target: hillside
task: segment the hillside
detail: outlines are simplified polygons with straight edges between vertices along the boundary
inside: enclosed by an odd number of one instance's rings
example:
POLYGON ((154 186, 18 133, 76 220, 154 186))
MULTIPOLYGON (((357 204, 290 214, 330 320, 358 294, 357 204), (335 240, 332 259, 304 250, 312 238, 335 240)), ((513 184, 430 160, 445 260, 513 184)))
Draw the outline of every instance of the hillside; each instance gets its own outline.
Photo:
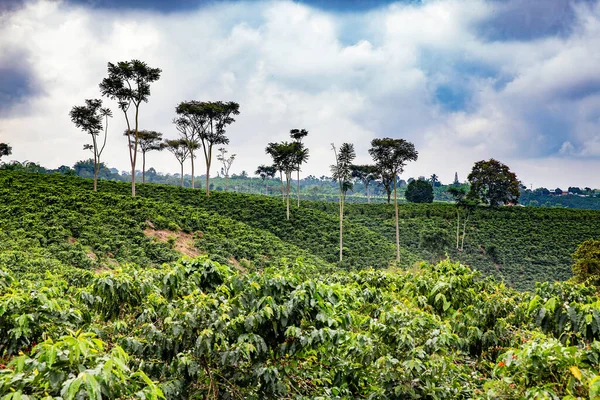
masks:
MULTIPOLYGON (((292 219, 287 222, 281 198, 246 194, 215 192, 208 198, 198 191, 166 185, 147 184, 138 186, 138 197, 131 199, 127 183, 100 181, 98 194, 91 193, 89 180, 57 174, 42 175, 0 171, 0 220, 2 224, 0 248, 0 265, 7 265, 5 259, 38 257, 36 263, 53 259, 77 267, 98 268, 129 262, 155 265, 174 260, 181 255, 208 254, 213 260, 244 268, 259 268, 275 264, 284 257, 291 261, 300 256, 311 264, 333 269, 338 259, 338 230, 337 207, 334 203, 303 201, 300 209, 292 207, 292 219), (22 248, 28 248, 28 255, 23 255, 22 248)), ((571 275, 571 256, 577 245, 587 239, 600 237, 600 212, 546 208, 503 207, 496 210, 481 207, 474 212, 468 223, 464 251, 456 251, 456 211, 452 204, 401 204, 400 208, 402 252, 400 266, 409 267, 421 260, 436 261, 448 255, 452 261, 458 261, 503 280, 509 286, 521 289, 532 289, 537 281, 567 280, 571 275), (424 244, 431 235, 435 236, 435 247, 424 244)), ((395 236, 393 206, 385 204, 348 204, 344 241, 344 268, 359 269, 368 267, 387 268, 394 259, 395 236)))
MULTIPOLYGON (((416 260, 436 256, 418 244, 425 228, 452 231, 453 208, 445 205, 402 206, 403 268, 387 268, 394 254, 390 205, 348 205, 348 262, 336 266, 337 225, 333 205, 306 201, 286 222, 281 199, 239 194, 216 193, 209 198, 190 190, 158 185, 139 185, 138 197, 131 199, 126 183, 102 182, 98 193, 90 192, 90 181, 72 177, 1 172, 0 177, 0 331, 7 334, 0 336, 0 399, 99 399, 104 398, 175 399, 327 399, 566 398, 596 398, 600 393, 598 366, 600 359, 600 301, 592 288, 570 283, 538 283, 533 292, 518 292, 465 266, 448 261, 428 264, 416 260)), ((496 241, 500 257, 515 243, 513 258, 530 250, 527 241, 575 240, 558 228, 570 225, 580 236, 597 224, 597 214, 556 214, 518 208, 477 211, 469 250, 478 239, 512 237, 518 225, 537 233, 509 242, 496 241), (558 217, 576 221, 569 225, 558 217)), ((458 256, 485 263, 488 258, 467 250, 458 256)), ((567 245, 546 249, 550 255, 567 253, 567 245)))

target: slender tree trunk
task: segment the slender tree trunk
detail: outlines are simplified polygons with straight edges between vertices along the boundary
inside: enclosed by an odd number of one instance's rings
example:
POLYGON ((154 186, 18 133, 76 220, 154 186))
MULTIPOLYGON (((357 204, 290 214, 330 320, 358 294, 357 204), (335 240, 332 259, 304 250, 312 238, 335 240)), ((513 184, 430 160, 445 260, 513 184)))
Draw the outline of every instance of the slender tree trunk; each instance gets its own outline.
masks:
POLYGON ((191 175, 192 173, 191 182, 191 186, 193 190, 195 187, 195 173, 194 156, 193 151, 190 151, 191 167, 191 175))
POLYGON ((297 207, 301 206, 300 205, 300 188, 299 171, 299 167, 298 165, 297 178, 297 207))
POLYGON ((91 135, 92 137, 93 146, 94 162, 94 170, 93 187, 93 191, 97 191, 97 177, 98 173, 97 172, 99 168, 99 159, 98 155, 97 142, 95 136, 96 135, 91 135))
MULTIPOLYGON (((140 106, 136 105, 135 122, 135 142, 134 146, 132 160, 133 158, 132 165, 132 197, 136 197, 135 173, 135 169, 137 158, 138 138, 139 116, 139 107, 140 106)), ((130 151, 131 153, 131 148, 130 151)))
POLYGON ((268 196, 268 180, 265 180, 266 183, 265 194, 266 195, 268 196))
POLYGON ((184 185, 184 167, 183 162, 180 163, 181 169, 181 186, 183 189, 184 185))
POLYGON ((344 200, 343 196, 342 191, 340 191, 340 195, 339 210, 340 214, 339 219, 340 217, 339 224, 339 259, 341 263, 343 259, 343 224, 344 200))
POLYGON ((226 191, 228 191, 228 180, 229 178, 227 173, 225 177, 226 181, 226 191))
POLYGON ((464 249, 464 241, 466 234, 466 227, 469 217, 469 215, 467 214, 463 223, 463 233, 461 241, 461 251, 465 250, 464 249))
POLYGON ((456 249, 459 250, 459 236, 460 222, 460 212, 457 208, 457 223, 456 240, 456 249))
POLYGON ((369 205, 371 202, 371 198, 369 189, 369 185, 367 185, 369 184, 365 185, 368 202, 369 205))
POLYGON ((387 203, 390 204, 391 202, 391 191, 386 190, 387 194, 387 203))
POLYGON ((142 183, 145 183, 145 160, 146 152, 143 152, 142 155, 143 166, 142 171, 142 183))
POLYGON ((397 199, 397 191, 396 182, 397 180, 395 175, 394 180, 394 201, 395 207, 396 229, 396 260, 400 262, 400 254, 399 235, 399 213, 397 199))
POLYGON ((286 172, 286 184, 287 188, 286 205, 286 210, 287 220, 291 219, 290 218, 290 199, 291 179, 291 172, 286 172))
POLYGON ((284 205, 285 203, 285 192, 283 178, 283 174, 281 170, 280 171, 280 177, 281 185, 282 201, 284 205))

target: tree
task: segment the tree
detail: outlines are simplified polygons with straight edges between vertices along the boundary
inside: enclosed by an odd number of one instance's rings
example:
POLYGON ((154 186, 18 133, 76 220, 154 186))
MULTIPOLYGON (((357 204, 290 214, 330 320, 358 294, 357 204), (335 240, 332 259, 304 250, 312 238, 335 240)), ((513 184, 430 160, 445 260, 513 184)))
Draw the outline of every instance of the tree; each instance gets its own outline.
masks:
POLYGON ((405 194, 407 201, 414 203, 432 203, 434 198, 433 188, 431 184, 424 180, 415 180, 408 184, 405 194))
POLYGON ((181 187, 184 187, 184 163, 190 155, 190 151, 189 144, 186 140, 182 139, 176 139, 172 140, 165 140, 162 146, 172 153, 180 164, 181 172, 181 187))
POLYGON ((100 169, 100 158, 105 147, 107 139, 108 118, 113 116, 110 108, 102 108, 102 100, 98 99, 85 99, 85 106, 74 106, 70 112, 71 121, 79 128, 91 136, 92 144, 87 144, 83 146, 84 150, 91 150, 93 154, 94 165, 93 182, 93 190, 97 192, 97 183, 98 173, 100 169), (104 138, 100 147, 97 138, 103 129, 102 121, 105 117, 104 138))
POLYGON ((221 162, 223 166, 222 170, 226 180, 226 186, 225 190, 228 191, 228 185, 229 173, 231 166, 235 159, 236 155, 237 154, 233 154, 229 157, 226 156, 228 152, 225 148, 222 147, 217 150, 221 153, 217 155, 217 160, 221 162))
POLYGON ((291 138, 299 144, 297 152, 297 206, 300 207, 300 182, 299 175, 301 164, 306 163, 309 157, 309 153, 308 149, 304 147, 302 143, 302 139, 308 135, 308 131, 304 129, 291 129, 290 134, 291 138))
POLYGON ((578 187, 569 187, 568 189, 568 193, 575 194, 582 194, 582 192, 580 188, 578 187))
POLYGON ((458 177, 458 173, 456 171, 455 173, 455 177, 453 183, 454 186, 459 186, 460 184, 458 177))
POLYGON ((273 158, 273 165, 280 173, 282 184, 282 196, 283 200, 286 205, 286 214, 288 221, 290 217, 290 199, 291 177, 293 171, 297 168, 298 162, 298 153, 301 144, 297 142, 283 142, 279 143, 269 143, 265 151, 273 158), (285 174, 286 183, 284 188, 282 174, 285 174))
POLYGON ((197 102, 188 102, 189 112, 195 116, 200 124, 199 138, 202 144, 206 165, 206 195, 210 196, 210 187, 209 182, 212 159, 212 150, 214 145, 224 145, 229 144, 229 140, 225 135, 226 127, 235 122, 234 115, 239 115, 239 104, 234 102, 224 102, 220 101, 214 102, 197 102))
POLYGON ((552 192, 556 195, 562 195, 563 193, 563 191, 559 188, 557 188, 552 192))
POLYGON ((470 215, 477 205, 478 201, 476 199, 472 199, 467 196, 467 191, 461 187, 451 187, 448 191, 454 198, 456 205, 457 219, 456 242, 456 248, 459 252, 464 250, 464 241, 466 234, 466 228, 470 215), (463 227, 462 238, 460 234, 461 215, 463 219, 463 227))
POLYGON ((378 179, 378 168, 373 165, 351 165, 351 171, 352 177, 358 180, 365 186, 365 190, 368 201, 368 203, 371 203, 371 199, 370 195, 369 188, 370 183, 378 179))
MULTIPOLYGON (((138 150, 142 155, 142 182, 145 183, 146 169, 145 167, 146 163, 146 153, 153 150, 161 151, 164 147, 162 143, 162 133, 156 132, 157 131, 140 130, 137 135, 139 143, 138 146, 138 150)), ((126 131, 123 136, 128 136, 132 134, 126 131)))
POLYGON ((0 143, 0 160, 3 156, 7 156, 12 154, 12 147, 10 146, 6 143, 0 143))
POLYGON ((495 207, 501 204, 517 203, 520 195, 519 182, 515 174, 509 170, 508 166, 494 159, 491 159, 487 161, 483 160, 475 163, 471 172, 468 176, 470 184, 469 198, 478 200, 485 204, 495 207))
POLYGON ((108 62, 108 77, 104 78, 100 84, 101 95, 117 101, 119 107, 124 114, 127 126, 129 151, 131 168, 132 190, 132 196, 135 197, 135 171, 137 158, 139 139, 138 135, 139 131, 139 108, 143 102, 147 102, 150 95, 150 84, 158 80, 162 71, 158 68, 151 68, 144 62, 135 59, 130 61, 119 62, 115 64, 108 62), (132 129, 129 112, 132 105, 134 110, 133 120, 134 124, 134 128, 132 129))
MULTIPOLYGON (((399 229, 399 215, 397 199, 397 176, 404 171, 402 170, 408 161, 416 161, 418 157, 418 153, 415 149, 414 144, 403 139, 382 138, 384 139, 372 139, 369 152, 378 168, 380 175, 387 180, 391 179, 393 182, 394 200, 396 221, 396 244, 397 262, 400 258, 399 229)), ((389 202, 389 190, 386 186, 386 191, 388 191, 388 204, 389 202)))
POLYGON ((274 177, 277 171, 277 170, 274 166, 270 166, 260 165, 255 172, 255 174, 260 176, 266 183, 265 194, 268 195, 268 179, 270 179, 274 177))
POLYGON ((437 187, 441 186, 441 181, 440 183, 439 178, 436 174, 432 174, 429 179, 430 183, 431 183, 432 187, 437 187))
POLYGON ((595 240, 589 239, 580 244, 572 256, 574 260, 573 270, 575 282, 585 283, 596 286, 600 285, 600 240, 595 240))
POLYGON ((344 206, 346 194, 348 190, 352 189, 353 185, 351 178, 352 178, 352 162, 356 156, 353 144, 347 143, 342 144, 338 152, 333 142, 331 145, 335 156, 336 164, 331 166, 332 178, 338 182, 339 192, 339 261, 342 262, 343 256, 343 226, 344 206))
POLYGON ((181 102, 176 108, 176 113, 179 115, 173 121, 183 140, 185 140, 191 153, 189 157, 191 165, 191 186, 193 190, 195 187, 195 158, 194 149, 200 148, 200 135, 203 130, 206 129, 206 117, 199 106, 200 103, 196 101, 190 101, 186 102, 181 102))

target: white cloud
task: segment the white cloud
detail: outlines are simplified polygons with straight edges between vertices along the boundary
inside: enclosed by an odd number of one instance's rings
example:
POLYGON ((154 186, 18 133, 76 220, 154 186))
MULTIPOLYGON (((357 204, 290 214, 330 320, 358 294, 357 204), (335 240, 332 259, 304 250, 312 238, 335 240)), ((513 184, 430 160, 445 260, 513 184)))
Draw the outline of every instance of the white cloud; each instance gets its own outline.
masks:
MULTIPOLYGON (((328 175, 332 157, 329 143, 353 142, 358 151, 358 162, 369 162, 367 151, 371 139, 378 136, 402 137, 415 142, 420 154, 419 161, 408 166, 405 176, 438 174, 445 182, 453 179, 455 170, 464 178, 474 162, 491 156, 507 162, 523 181, 536 180, 535 185, 600 185, 589 172, 600 167, 600 99, 592 83, 597 81, 600 90, 600 5, 577 5, 573 33, 566 38, 549 37, 523 41, 488 41, 479 35, 477 26, 494 12, 493 5, 483 0, 432 0, 420 5, 394 5, 361 14, 337 14, 286 1, 247 2, 214 4, 192 11, 165 14, 136 11, 100 11, 58 2, 39 1, 3 18, 0 32, 0 65, 15 65, 10 54, 23 54, 39 93, 14 105, 0 117, 0 140, 12 143, 15 159, 36 161, 53 168, 89 156, 81 148, 88 138, 68 121, 70 107, 99 96, 98 84, 106 74, 106 63, 138 58, 164 70, 161 79, 153 85, 150 101, 141 108, 141 128, 160 130, 169 138, 177 134, 171 123, 176 105, 183 100, 232 100, 240 103, 241 114, 230 128, 231 152, 238 154, 232 170, 253 172, 258 165, 269 161, 263 150, 267 142, 287 139, 290 128, 307 128, 311 157, 304 174, 328 175), (449 111, 434 100, 437 83, 453 84, 458 76, 467 98, 464 110, 449 111), (497 71, 500 78, 461 70, 466 62, 497 71)), ((122 115, 111 102, 116 117, 110 122, 110 135, 104 162, 122 170, 128 169, 127 146, 121 134, 125 127, 122 115)), ((169 153, 148 155, 148 165, 161 171, 178 172, 178 165, 169 153)))

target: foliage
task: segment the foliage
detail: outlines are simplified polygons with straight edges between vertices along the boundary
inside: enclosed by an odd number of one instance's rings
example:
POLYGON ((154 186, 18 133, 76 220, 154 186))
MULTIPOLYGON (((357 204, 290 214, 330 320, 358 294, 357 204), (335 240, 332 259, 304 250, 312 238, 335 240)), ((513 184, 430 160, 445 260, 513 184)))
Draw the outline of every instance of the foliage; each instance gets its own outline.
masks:
POLYGON ((108 62, 108 77, 104 78, 99 85, 102 96, 104 96, 117 101, 119 107, 125 116, 127 127, 126 131, 128 140, 128 145, 132 175, 131 178, 131 194, 135 198, 135 171, 139 141, 139 109, 142 102, 147 102, 150 95, 150 84, 158 80, 161 74, 161 69, 149 67, 145 62, 136 59, 129 61, 123 61, 115 64, 108 62), (134 116, 128 114, 131 105, 134 105, 134 116), (133 122, 133 129, 131 122, 133 122))
POLYGON ((97 191, 97 182, 98 174, 101 168, 100 159, 106 144, 107 138, 108 122, 108 118, 112 116, 112 111, 108 108, 102 108, 102 100, 98 99, 86 99, 86 106, 74 106, 70 112, 72 122, 79 128, 91 136, 92 144, 83 145, 85 150, 91 150, 93 154, 94 168, 94 191, 97 191), (105 124, 104 139, 101 144, 98 142, 97 137, 103 129, 102 120, 104 117, 106 120, 105 124))
POLYGON ((592 285, 599 286, 600 284, 600 240, 594 240, 590 239, 585 241, 579 245, 573 255, 574 262, 573 271, 575 280, 579 282, 586 282, 592 285))
POLYGON ((6 143, 0 143, 0 160, 3 156, 7 156, 12 154, 12 147, 10 146, 6 143))
POLYGON ((414 180, 408 184, 405 194, 407 201, 414 203, 432 203, 434 198, 433 189, 432 185, 428 182, 424 180, 414 180))
MULTIPOLYGON (((44 281, 13 278, 10 272, 2 274, 11 292, 23 286, 48 293, 48 301, 64 301, 76 314, 89 315, 88 319, 71 322, 56 316, 53 324, 44 325, 46 339, 33 346, 24 344, 4 354, 7 364, 0 373, 0 395, 7 399, 52 396, 66 398, 232 398, 265 399, 286 398, 473 398, 506 396, 529 397, 541 393, 550 398, 569 396, 593 398, 598 389, 599 330, 594 327, 598 299, 582 286, 569 284, 538 287, 535 293, 517 293, 461 265, 445 262, 435 265, 421 265, 406 273, 369 270, 320 274, 302 263, 268 268, 260 272, 243 273, 203 258, 181 260, 156 269, 131 266, 93 274, 91 278, 67 285, 68 270, 44 281), (542 307, 558 311, 575 309, 562 327, 540 316, 542 307), (586 323, 585 311, 592 314, 591 324, 586 323), (571 321, 583 321, 575 331, 571 321)), ((8 303, 0 298, 0 310, 8 303)))
POLYGON ((471 172, 468 177, 469 182, 471 186, 468 196, 473 199, 477 199, 483 203, 495 207, 501 204, 517 203, 520 195, 519 188, 519 183, 514 173, 509 170, 508 166, 494 159, 491 159, 487 161, 483 160, 475 163, 471 172))

